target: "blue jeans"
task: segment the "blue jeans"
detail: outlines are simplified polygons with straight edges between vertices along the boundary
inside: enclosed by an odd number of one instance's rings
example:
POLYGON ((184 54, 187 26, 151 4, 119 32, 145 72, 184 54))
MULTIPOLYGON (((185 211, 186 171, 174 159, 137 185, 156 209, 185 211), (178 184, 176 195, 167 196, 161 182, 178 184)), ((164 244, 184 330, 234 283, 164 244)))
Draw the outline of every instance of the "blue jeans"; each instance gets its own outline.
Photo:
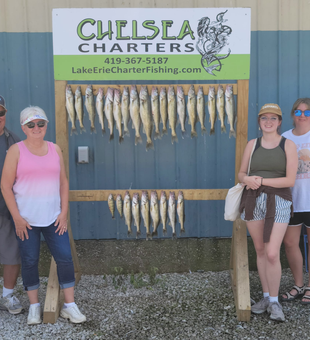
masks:
POLYGON ((32 230, 28 229, 28 233, 29 239, 24 239, 24 241, 18 238, 22 267, 22 276, 24 288, 27 291, 38 289, 39 285, 40 285, 38 267, 40 250, 41 234, 42 233, 51 253, 55 260, 57 265, 57 271, 59 283, 61 289, 73 287, 75 284, 74 268, 72 258, 68 234, 66 231, 62 236, 55 232, 56 228, 53 223, 47 227, 32 227, 32 230))

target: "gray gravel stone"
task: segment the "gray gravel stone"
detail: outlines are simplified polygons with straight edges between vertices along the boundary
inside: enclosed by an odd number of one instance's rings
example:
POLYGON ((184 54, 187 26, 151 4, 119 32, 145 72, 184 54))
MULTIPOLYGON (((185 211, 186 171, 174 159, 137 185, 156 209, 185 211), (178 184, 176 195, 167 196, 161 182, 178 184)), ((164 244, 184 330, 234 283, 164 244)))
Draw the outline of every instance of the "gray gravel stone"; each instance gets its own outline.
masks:
MULTIPOLYGON (((229 270, 220 272, 197 272, 177 274, 157 274, 151 285, 149 275, 140 276, 136 275, 134 279, 127 275, 92 276, 88 275, 83 276, 76 288, 76 301, 80 309, 87 317, 87 322, 80 325, 74 325, 60 317, 54 325, 46 324, 27 326, 28 301, 19 278, 16 290, 16 296, 20 299, 26 310, 24 314, 14 316, 4 311, 0 311, 0 339, 107 339, 126 339, 130 340, 137 339, 145 340, 158 339, 164 340, 175 339, 185 340, 196 339, 264 339, 281 340, 290 339, 299 340, 310 339, 309 328, 309 306, 300 305, 300 300, 289 303, 283 303, 283 310, 287 320, 283 323, 270 321, 267 313, 260 315, 252 315, 250 323, 241 322, 237 320, 231 287, 229 270)), ((250 279, 251 297, 257 301, 261 298, 262 293, 257 272, 250 272, 250 279)), ((294 285, 290 270, 284 270, 281 282, 281 292, 285 291, 294 285)), ((43 309, 46 290, 47 280, 45 276, 41 281, 39 297, 43 309)), ((0 285, 4 284, 1 277, 0 285)))

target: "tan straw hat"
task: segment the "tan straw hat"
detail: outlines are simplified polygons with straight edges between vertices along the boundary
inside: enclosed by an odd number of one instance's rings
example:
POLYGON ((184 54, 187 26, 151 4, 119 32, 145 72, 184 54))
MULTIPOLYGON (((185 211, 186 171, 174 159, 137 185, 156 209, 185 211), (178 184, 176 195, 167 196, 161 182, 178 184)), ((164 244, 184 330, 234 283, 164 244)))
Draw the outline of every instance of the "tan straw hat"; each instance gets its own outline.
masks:
POLYGON ((260 110, 258 115, 260 116, 261 115, 267 113, 272 113, 277 115, 282 116, 282 112, 280 108, 277 104, 272 103, 268 103, 268 104, 263 105, 260 110))

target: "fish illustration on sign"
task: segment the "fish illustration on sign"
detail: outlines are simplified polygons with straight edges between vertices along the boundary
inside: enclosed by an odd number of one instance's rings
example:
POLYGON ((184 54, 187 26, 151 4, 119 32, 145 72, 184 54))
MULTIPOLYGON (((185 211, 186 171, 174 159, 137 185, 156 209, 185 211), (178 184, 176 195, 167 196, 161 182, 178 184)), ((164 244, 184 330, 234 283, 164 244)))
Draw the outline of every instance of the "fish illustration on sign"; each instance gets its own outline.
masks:
POLYGON ((201 64, 205 71, 211 75, 215 76, 214 71, 221 71, 222 65, 221 60, 225 59, 230 56, 231 51, 229 48, 227 54, 223 56, 219 56, 221 51, 228 43, 228 37, 232 32, 232 28, 226 25, 222 24, 228 20, 224 20, 224 16, 228 9, 224 12, 220 12, 216 17, 216 21, 211 21, 209 17, 203 17, 199 20, 197 29, 198 39, 196 46, 197 51, 201 54, 201 64), (216 65, 212 63, 217 62, 216 65))

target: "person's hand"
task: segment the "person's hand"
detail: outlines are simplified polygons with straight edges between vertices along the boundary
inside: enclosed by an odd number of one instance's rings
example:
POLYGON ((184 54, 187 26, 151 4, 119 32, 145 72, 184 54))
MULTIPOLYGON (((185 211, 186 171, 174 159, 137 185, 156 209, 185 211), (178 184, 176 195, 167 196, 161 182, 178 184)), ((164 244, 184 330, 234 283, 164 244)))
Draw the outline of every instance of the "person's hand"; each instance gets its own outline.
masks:
POLYGON ((59 235, 63 235, 67 230, 67 214, 61 213, 60 213, 57 218, 54 225, 57 226, 55 233, 59 232, 59 235))
POLYGON ((261 181, 262 177, 258 176, 245 176, 243 181, 246 186, 246 190, 253 189, 251 190, 255 190, 258 189, 261 185, 261 181))
POLYGON ((18 236, 23 242, 24 240, 25 239, 29 239, 28 233, 27 229, 32 229, 28 222, 20 216, 19 218, 15 219, 14 218, 14 222, 16 231, 17 238, 18 236))

